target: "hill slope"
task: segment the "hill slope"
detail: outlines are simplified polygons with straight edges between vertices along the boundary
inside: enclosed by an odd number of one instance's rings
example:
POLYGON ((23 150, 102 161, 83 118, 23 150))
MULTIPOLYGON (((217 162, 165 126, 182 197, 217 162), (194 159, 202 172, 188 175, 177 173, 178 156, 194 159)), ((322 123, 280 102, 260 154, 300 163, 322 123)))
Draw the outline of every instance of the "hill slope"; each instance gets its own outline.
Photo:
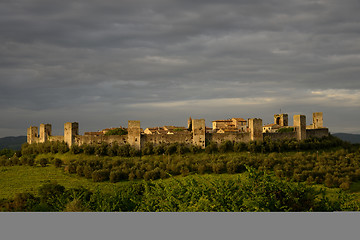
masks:
POLYGON ((347 141, 351 143, 360 143, 360 134, 356 134, 342 133, 336 133, 332 134, 332 135, 339 138, 344 141, 347 141))
POLYGON ((0 138, 0 149, 9 148, 7 149, 19 150, 21 149, 21 145, 27 141, 26 136, 19 136, 17 137, 8 137, 0 138))

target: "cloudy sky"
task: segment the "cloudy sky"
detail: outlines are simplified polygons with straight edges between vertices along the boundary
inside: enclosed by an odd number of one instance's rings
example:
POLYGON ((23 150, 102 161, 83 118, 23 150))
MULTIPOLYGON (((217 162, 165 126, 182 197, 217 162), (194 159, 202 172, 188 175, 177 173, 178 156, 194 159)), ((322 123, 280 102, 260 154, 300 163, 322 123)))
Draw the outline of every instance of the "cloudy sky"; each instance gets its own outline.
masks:
POLYGON ((127 126, 127 120, 141 120, 141 127, 172 125, 186 126, 188 117, 205 119, 208 127, 212 120, 240 117, 247 118, 258 117, 263 119, 263 123, 272 123, 274 113, 289 113, 290 125, 294 114, 305 114, 310 125, 313 112, 324 111, 324 124, 333 132, 360 133, 360 1, 356 0, 159 0, 64 0, 60 1, 40 0, 0 0, 0 137, 26 135, 26 128, 32 125, 37 126, 41 123, 52 123, 54 134, 63 134, 63 123, 79 121, 80 132, 101 130, 108 127, 127 126))

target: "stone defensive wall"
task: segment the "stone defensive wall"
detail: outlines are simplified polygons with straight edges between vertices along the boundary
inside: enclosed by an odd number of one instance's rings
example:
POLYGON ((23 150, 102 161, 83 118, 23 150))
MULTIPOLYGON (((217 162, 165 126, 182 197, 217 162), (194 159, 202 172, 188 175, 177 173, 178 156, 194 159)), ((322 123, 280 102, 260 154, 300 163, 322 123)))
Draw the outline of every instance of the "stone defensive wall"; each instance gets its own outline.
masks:
POLYGON ((287 139, 291 140, 289 139, 296 139, 297 137, 297 133, 295 132, 283 132, 281 133, 263 133, 263 136, 264 138, 267 137, 274 141, 287 139))
MULTIPOLYGON (((248 119, 247 132, 226 132, 222 133, 212 132, 206 132, 205 119, 191 119, 191 127, 182 131, 170 133, 152 134, 146 134, 140 130, 140 121, 128 121, 127 135, 106 135, 102 134, 78 135, 79 125, 77 122, 70 123, 70 122, 64 124, 64 136, 51 136, 51 130, 52 126, 49 124, 41 124, 38 132, 38 127, 31 126, 27 130, 27 141, 29 144, 36 143, 42 143, 48 141, 63 141, 71 147, 72 145, 95 144, 107 143, 110 144, 116 143, 120 145, 124 144, 128 144, 137 149, 141 149, 147 143, 151 143, 157 145, 164 143, 181 143, 189 145, 193 144, 205 149, 205 142, 214 142, 220 144, 225 141, 238 142, 262 141, 266 136, 272 140, 294 139, 301 140, 314 137, 320 138, 329 135, 328 128, 323 127, 322 113, 313 113, 313 124, 306 127, 306 119, 305 115, 294 115, 294 123, 293 130, 289 132, 263 132, 263 128, 262 119, 256 118, 248 119)), ((287 114, 276 114, 274 119, 275 123, 279 123, 283 128, 287 128, 287 114)))
POLYGON ((146 146, 144 145, 148 142, 155 144, 153 145, 158 145, 164 143, 183 143, 189 145, 193 143, 193 136, 192 132, 188 131, 185 131, 187 132, 183 132, 174 134, 142 134, 141 137, 141 146, 146 146))
POLYGON ((228 133, 207 133, 206 136, 206 140, 209 142, 214 142, 218 144, 220 144, 226 141, 237 142, 244 142, 246 143, 251 141, 250 133, 246 132, 244 133, 240 133, 230 132, 228 133))

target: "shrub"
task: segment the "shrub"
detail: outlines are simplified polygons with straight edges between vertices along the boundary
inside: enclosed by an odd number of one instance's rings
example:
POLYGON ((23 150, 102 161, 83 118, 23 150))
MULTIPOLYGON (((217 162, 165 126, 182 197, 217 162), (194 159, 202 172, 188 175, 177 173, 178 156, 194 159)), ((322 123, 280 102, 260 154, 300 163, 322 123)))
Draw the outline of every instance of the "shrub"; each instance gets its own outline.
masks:
POLYGON ((224 153, 233 151, 233 145, 231 141, 228 140, 220 144, 219 148, 218 149, 220 153, 224 153))
POLYGON ((85 165, 83 171, 83 175, 84 173, 85 178, 90 179, 92 178, 93 169, 88 165, 85 165))
POLYGON ((177 150, 177 146, 179 145, 176 144, 171 144, 167 146, 165 150, 165 154, 170 155, 174 154, 177 150))
POLYGON ((225 168, 224 163, 222 162, 217 162, 212 164, 212 169, 214 173, 219 174, 223 172, 225 168))
POLYGON ((28 165, 28 161, 29 157, 28 156, 24 156, 20 158, 20 161, 21 165, 28 165))
POLYGON ((180 144, 178 145, 176 150, 177 154, 181 155, 186 153, 190 152, 189 148, 183 144, 180 144))
POLYGON ((57 158, 54 160, 54 164, 56 168, 60 168, 62 166, 63 162, 61 159, 57 158))
POLYGON ((181 168, 180 172, 183 177, 188 176, 190 172, 189 168, 186 166, 185 166, 181 168))
POLYGON ((197 170, 199 174, 204 174, 206 172, 207 168, 206 164, 202 163, 201 163, 197 165, 197 170))
POLYGON ((95 182, 101 182, 109 180, 110 171, 108 170, 97 170, 92 173, 92 180, 95 182))
POLYGON ((118 156, 127 157, 131 156, 130 155, 130 151, 131 147, 129 144, 124 144, 126 145, 120 145, 118 149, 118 156))
MULTIPOLYGON (((15 151, 10 149, 1 149, 0 152, 0 156, 4 156, 8 158, 12 157, 15 153, 15 151)), ((20 157, 21 156, 17 153, 16 155, 20 157)))
POLYGON ((9 159, 8 164, 9 165, 11 166, 20 165, 20 159, 18 157, 14 155, 14 156, 9 159))
POLYGON ((294 132, 294 128, 290 127, 285 127, 287 128, 281 128, 276 131, 279 133, 281 133, 294 132))
POLYGON ((56 183, 48 183, 41 186, 38 191, 40 199, 43 202, 48 202, 52 199, 57 197, 58 196, 63 194, 65 190, 65 187, 56 183))
POLYGON ((141 153, 142 152, 134 148, 131 148, 129 152, 129 155, 132 157, 140 156, 141 153))
POLYGON ((95 147, 95 154, 99 156, 103 156, 107 155, 108 149, 108 144, 104 142, 101 143, 101 144, 95 147))
POLYGON ((239 172, 239 168, 238 163, 232 160, 233 161, 230 161, 226 163, 226 167, 227 173, 232 174, 238 173, 239 172))
POLYGON ((147 142, 142 150, 142 154, 145 155, 150 155, 154 154, 154 147, 152 143, 148 142, 147 142))
POLYGON ((70 149, 70 152, 73 154, 79 154, 83 152, 83 149, 79 146, 75 144, 73 144, 70 149))
POLYGON ((349 190, 350 188, 350 182, 346 181, 346 182, 341 183, 339 187, 344 190, 349 190))
POLYGON ((78 199, 75 199, 71 201, 72 202, 67 203, 65 207, 64 212, 82 212, 89 211, 89 209, 87 209, 87 208, 83 206, 83 202, 82 201, 78 199))
POLYGON ((189 147, 189 151, 193 154, 195 154, 201 152, 202 150, 199 146, 191 145, 189 147))
POLYGON ((129 177, 130 176, 121 170, 114 170, 116 171, 111 171, 110 174, 109 178, 112 183, 118 182, 122 180, 127 180, 129 177))
POLYGON ((13 205, 15 211, 31 211, 33 207, 37 204, 38 204, 39 199, 34 196, 33 194, 29 193, 16 193, 14 198, 13 205))
POLYGON ((242 152, 247 151, 247 147, 246 143, 242 142, 238 142, 234 144, 234 151, 237 152, 242 152))
POLYGON ((161 155, 165 153, 165 146, 162 144, 155 146, 154 149, 154 153, 157 155, 161 155))
POLYGON ((114 135, 127 135, 128 133, 127 129, 121 128, 114 128, 116 129, 112 129, 106 132, 105 135, 105 136, 114 135))
POLYGON ((88 155, 93 155, 95 152, 95 146, 87 144, 86 144, 82 146, 84 153, 88 155))
POLYGON ((77 166, 76 161, 75 163, 73 159, 65 168, 65 171, 71 174, 76 173, 77 166))
POLYGON ((83 165, 79 165, 76 167, 76 171, 77 175, 82 177, 83 175, 84 177, 84 166, 83 165))
POLYGON ((35 159, 33 158, 29 158, 27 163, 28 163, 29 166, 34 166, 35 162, 35 159))
POLYGON ((7 157, 5 156, 0 156, 0 166, 6 166, 7 164, 7 157))
POLYGON ((40 167, 46 167, 48 163, 48 159, 44 158, 42 158, 39 160, 39 164, 42 166, 40 167))
POLYGON ((108 147, 108 151, 107 155, 113 157, 113 156, 117 156, 118 154, 119 145, 115 142, 116 143, 114 143, 110 145, 112 146, 108 147))
MULTIPOLYGON (((135 173, 134 172, 130 172, 128 177, 128 181, 129 179, 130 181, 135 179, 136 177, 135 173)), ((110 179, 110 181, 111 181, 111 180, 110 179)))
POLYGON ((216 153, 218 151, 218 147, 216 143, 212 142, 210 142, 210 144, 205 147, 205 152, 209 154, 210 153, 216 153))
POLYGON ((163 179, 169 178, 170 176, 167 172, 162 169, 160 169, 160 178, 163 179))

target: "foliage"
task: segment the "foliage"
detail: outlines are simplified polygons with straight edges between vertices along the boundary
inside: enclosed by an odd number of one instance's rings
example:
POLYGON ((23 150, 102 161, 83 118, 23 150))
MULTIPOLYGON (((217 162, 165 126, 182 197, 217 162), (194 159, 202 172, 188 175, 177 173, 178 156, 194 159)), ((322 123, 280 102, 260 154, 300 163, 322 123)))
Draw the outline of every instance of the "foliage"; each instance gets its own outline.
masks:
POLYGON ((105 169, 101 169, 103 170, 95 170, 92 174, 92 178, 94 182, 100 182, 109 180, 110 173, 109 170, 105 169))
POLYGON ((172 130, 175 132, 181 132, 186 130, 182 128, 181 128, 176 128, 172 130))
POLYGON ((61 159, 57 158, 55 158, 54 163, 55 167, 59 168, 63 165, 63 161, 61 159))
POLYGON ((247 172, 238 177, 222 177, 214 175, 202 176, 190 176, 182 178, 172 178, 168 180, 164 180, 137 182, 130 182, 129 184, 113 187, 111 191, 107 192, 102 191, 98 188, 92 191, 83 187, 77 188, 67 188, 54 182, 44 184, 39 188, 38 197, 26 192, 15 195, 14 199, 4 200, 0 203, 1 211, 108 211, 112 212, 117 211, 169 211, 173 212, 214 211, 228 212, 245 211, 249 212, 256 211, 354 211, 360 210, 360 202, 352 196, 342 191, 337 192, 336 196, 331 199, 327 197, 324 189, 317 189, 302 183, 286 182, 275 176, 266 172, 247 167, 247 172))
POLYGON ((116 129, 112 129, 108 131, 104 134, 105 136, 116 135, 127 135, 128 133, 127 129, 121 128, 114 128, 116 129))
POLYGON ((284 128, 281 128, 276 131, 279 133, 281 133, 294 132, 294 128, 292 127, 288 127, 284 128))
POLYGON ((39 160, 39 164, 42 166, 40 167, 46 167, 48 163, 48 159, 44 158, 42 158, 39 160))
POLYGON ((1 149, 0 152, 0 156, 4 156, 8 158, 12 157, 15 153, 16 152, 15 150, 7 149, 1 149))

